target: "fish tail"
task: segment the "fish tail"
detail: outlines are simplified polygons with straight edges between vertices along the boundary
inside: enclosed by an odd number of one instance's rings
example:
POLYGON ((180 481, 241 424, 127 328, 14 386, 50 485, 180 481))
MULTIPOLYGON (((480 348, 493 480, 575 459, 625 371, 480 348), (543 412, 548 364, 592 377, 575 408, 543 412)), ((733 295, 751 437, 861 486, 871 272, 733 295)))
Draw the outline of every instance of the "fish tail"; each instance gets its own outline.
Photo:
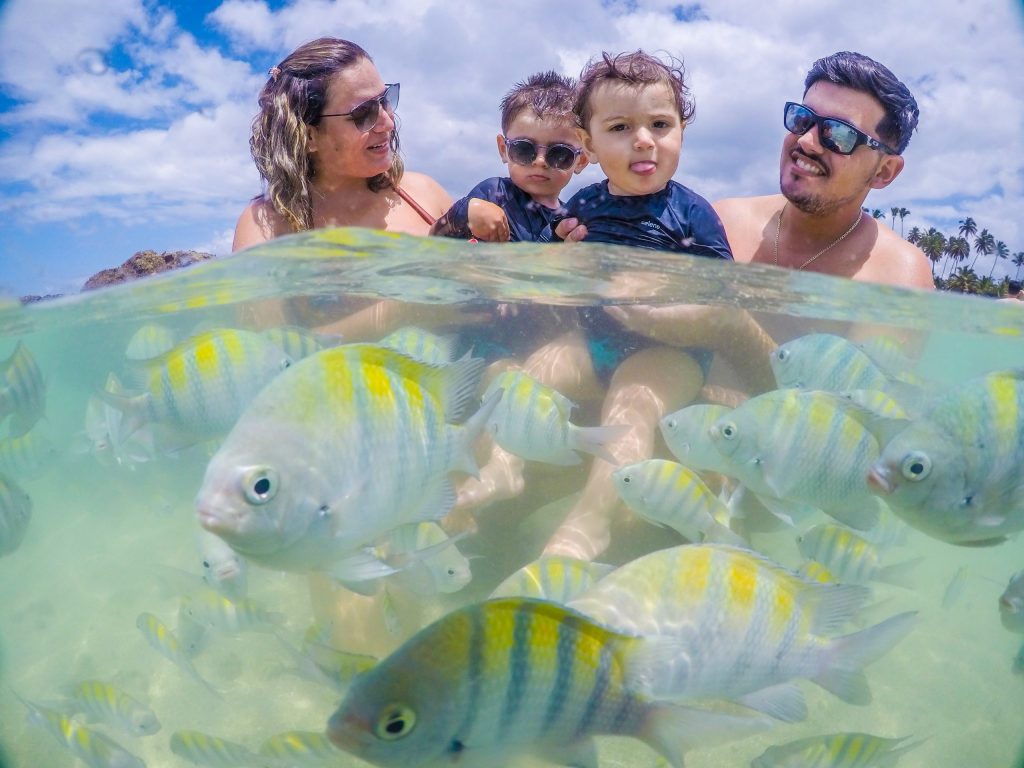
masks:
POLYGON ((914 558, 907 561, 885 567, 880 570, 877 576, 877 580, 885 583, 906 588, 913 588, 913 570, 922 562, 923 558, 914 558))
POLYGON ((859 705, 869 704, 872 697, 863 668, 885 654, 913 629, 916 623, 917 611, 910 611, 892 617, 864 630, 832 640, 830 648, 824 655, 822 669, 813 681, 846 702, 859 705))
POLYGON ((745 548, 749 548, 749 542, 742 536, 735 532, 725 525, 717 521, 713 521, 705 532, 705 542, 726 544, 745 548))
POLYGON ((702 747, 737 739, 772 727, 772 721, 766 718, 732 715, 700 710, 660 701, 653 701, 648 706, 637 736, 664 757, 672 768, 684 768, 684 751, 698 744, 702 747))
POLYGON ((150 408, 151 397, 148 393, 132 396, 125 394, 111 392, 105 389, 95 389, 94 394, 100 401, 122 413, 124 418, 121 424, 122 431, 120 437, 126 439, 141 428, 148 420, 150 408))
POLYGON ((455 437, 455 448, 451 468, 462 471, 474 477, 478 477, 479 471, 474 455, 474 444, 484 431, 487 423, 502 397, 504 390, 497 389, 486 397, 477 412, 462 425, 452 427, 455 437))
POLYGON ((621 463, 606 449, 607 444, 620 438, 632 428, 628 425, 609 425, 598 427, 576 427, 572 425, 569 431, 569 448, 591 454, 617 467, 621 463))

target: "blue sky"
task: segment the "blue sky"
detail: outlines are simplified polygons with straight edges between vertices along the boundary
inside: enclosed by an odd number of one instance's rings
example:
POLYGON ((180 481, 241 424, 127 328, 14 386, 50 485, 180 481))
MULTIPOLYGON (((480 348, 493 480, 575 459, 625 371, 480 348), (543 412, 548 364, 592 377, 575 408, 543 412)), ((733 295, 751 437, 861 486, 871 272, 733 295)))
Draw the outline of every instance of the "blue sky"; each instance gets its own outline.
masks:
MULTIPOLYGON (((919 131, 906 151, 907 168, 892 186, 867 198, 870 207, 911 209, 904 228, 936 226, 950 234, 968 214, 1016 253, 1024 249, 1024 17, 1020 1, 910 0, 888 4, 739 0, 693 3, 604 0, 490 2, 462 0, 338 0, 162 2, 158 0, 8 0, 0 6, 0 293, 69 293, 99 269, 120 264, 137 250, 198 249, 227 254, 235 219, 260 186, 248 150, 249 126, 267 70, 297 45, 324 34, 352 39, 370 51, 386 81, 402 81, 402 141, 407 167, 429 173, 458 198, 482 178, 503 173, 494 148, 499 99, 511 85, 537 70, 554 69, 574 76, 595 53, 638 49, 669 52, 685 61, 697 105, 697 120, 688 128, 678 179, 709 199, 776 192, 782 103, 800 98, 802 79, 814 59, 837 50, 857 50, 883 61, 910 85, 923 109, 919 131)), ((597 169, 587 169, 576 184, 597 180, 597 169)), ((995 265, 995 277, 1016 270, 1004 261, 995 265)), ((992 260, 981 259, 975 269, 987 275, 992 260)))

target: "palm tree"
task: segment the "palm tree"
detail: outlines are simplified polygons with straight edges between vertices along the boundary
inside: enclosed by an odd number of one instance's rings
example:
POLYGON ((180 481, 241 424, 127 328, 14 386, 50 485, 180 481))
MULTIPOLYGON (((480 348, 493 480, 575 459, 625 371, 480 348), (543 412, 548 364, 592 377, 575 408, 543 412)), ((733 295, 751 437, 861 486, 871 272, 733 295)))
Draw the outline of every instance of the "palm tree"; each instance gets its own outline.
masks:
POLYGON ((960 236, 969 239, 974 237, 977 233, 977 226, 975 221, 972 217, 967 217, 959 222, 959 229, 958 231, 960 236))
POLYGON ((892 216, 892 226, 893 231, 895 228, 895 223, 896 219, 899 214, 899 208, 895 206, 890 208, 890 212, 892 216))
POLYGON ((900 219, 901 225, 901 236, 903 236, 903 232, 904 220, 909 214, 910 216, 911 211, 904 207, 900 207, 898 213, 900 219))
POLYGON ((991 267, 989 278, 993 275, 995 266, 999 260, 1005 260, 1009 258, 1009 253, 1008 246, 1002 241, 998 241, 995 246, 995 254, 997 258, 993 259, 992 268, 991 267))
POLYGON ((910 243, 915 244, 919 243, 922 236, 922 233, 919 227, 915 225, 906 236, 906 238, 910 243))
POLYGON ((1020 251, 1015 253, 1012 259, 1012 262, 1016 268, 1014 280, 1019 280, 1019 272, 1021 267, 1024 266, 1024 251, 1020 251))
POLYGON ((947 282, 947 289, 966 293, 975 293, 979 284, 979 280, 971 267, 959 267, 949 279, 947 282))
POLYGON ((971 248, 967 239, 963 237, 953 236, 947 240, 945 250, 948 258, 943 270, 943 274, 945 274, 945 270, 951 263, 956 264, 966 260, 970 255, 971 248))
POLYGON ((935 275, 935 266, 942 257, 946 246, 946 241, 943 234, 932 227, 928 231, 919 241, 918 245, 925 254, 931 263, 933 280, 935 275))
POLYGON ((977 293, 990 296, 999 296, 999 285, 989 276, 984 276, 978 283, 976 290, 977 293))
POLYGON ((881 209, 877 209, 877 208, 872 210, 871 214, 874 219, 882 219, 885 215, 881 209))
POLYGON ((995 240, 993 235, 986 229, 982 229, 980 233, 975 236, 974 241, 974 246, 976 254, 974 261, 972 261, 971 268, 973 269, 978 257, 983 254, 987 256, 995 250, 995 240))

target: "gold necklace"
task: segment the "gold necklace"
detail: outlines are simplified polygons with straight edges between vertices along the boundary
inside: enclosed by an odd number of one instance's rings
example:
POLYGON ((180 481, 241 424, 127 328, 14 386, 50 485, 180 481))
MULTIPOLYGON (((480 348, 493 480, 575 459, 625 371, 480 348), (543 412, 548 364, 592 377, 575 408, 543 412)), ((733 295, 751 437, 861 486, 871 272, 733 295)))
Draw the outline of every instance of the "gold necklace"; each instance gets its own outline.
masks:
MULTIPOLYGON (((862 212, 859 212, 857 217, 849 228, 835 240, 795 269, 798 271, 802 270, 841 242, 853 232, 857 228, 863 217, 862 212)), ((782 219, 784 213, 788 205, 788 199, 780 212, 774 242, 774 262, 775 266, 779 266, 779 247, 782 219)))

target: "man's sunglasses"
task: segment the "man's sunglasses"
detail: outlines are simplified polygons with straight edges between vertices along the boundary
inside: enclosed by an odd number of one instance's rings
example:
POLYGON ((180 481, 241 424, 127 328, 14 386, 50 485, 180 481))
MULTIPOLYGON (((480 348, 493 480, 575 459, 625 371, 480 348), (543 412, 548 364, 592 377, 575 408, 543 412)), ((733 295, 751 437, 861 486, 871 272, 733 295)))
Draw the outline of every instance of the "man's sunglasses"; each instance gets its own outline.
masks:
POLYGON ((857 147, 864 144, 871 148, 893 155, 898 155, 896 151, 846 122, 838 119, 821 117, 805 105, 787 101, 785 106, 784 117, 785 128, 795 135, 803 135, 814 126, 818 126, 819 140, 824 147, 837 154, 851 155, 857 147))
POLYGON ((531 139, 524 138, 512 139, 503 136, 507 154, 510 161, 519 165, 527 166, 533 164, 537 157, 539 152, 543 151, 542 161, 550 168, 554 170, 564 171, 572 168, 582 151, 568 144, 560 143, 549 145, 539 145, 531 139))
POLYGON ((391 116, 399 104, 400 83, 393 84, 386 84, 386 88, 380 95, 367 100, 359 104, 348 113, 335 113, 323 114, 319 117, 350 117, 359 132, 367 132, 375 126, 380 116, 381 107, 391 116))

